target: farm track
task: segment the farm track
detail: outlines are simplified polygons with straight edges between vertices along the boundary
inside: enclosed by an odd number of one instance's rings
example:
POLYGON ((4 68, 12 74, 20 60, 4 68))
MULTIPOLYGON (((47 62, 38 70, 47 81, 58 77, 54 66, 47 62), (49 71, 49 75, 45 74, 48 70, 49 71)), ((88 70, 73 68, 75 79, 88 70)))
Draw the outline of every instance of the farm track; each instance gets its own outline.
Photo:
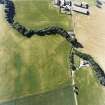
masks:
POLYGON ((73 52, 73 47, 69 55, 69 68, 68 72, 69 78, 71 75, 72 81, 72 86, 74 93, 75 105, 78 105, 78 101, 76 92, 75 91, 75 84, 76 86, 75 79, 75 74, 76 70, 75 72, 71 67, 72 63, 71 65, 70 58, 73 52))

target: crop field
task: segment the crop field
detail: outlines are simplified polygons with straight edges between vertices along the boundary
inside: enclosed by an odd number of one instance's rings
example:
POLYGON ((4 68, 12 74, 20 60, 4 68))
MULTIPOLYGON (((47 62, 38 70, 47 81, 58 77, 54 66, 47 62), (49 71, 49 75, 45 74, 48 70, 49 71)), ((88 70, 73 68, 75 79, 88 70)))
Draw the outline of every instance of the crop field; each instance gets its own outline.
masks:
POLYGON ((28 0, 30 1, 26 0, 14 0, 16 10, 16 14, 15 19, 16 20, 25 26, 33 29, 45 28, 46 27, 55 25, 53 26, 59 26, 65 28, 65 29, 70 30, 70 29, 72 26, 71 21, 71 17, 64 14, 59 13, 59 9, 55 7, 54 6, 53 2, 50 0, 28 0))
MULTIPOLYGON (((70 52, 72 48, 71 44, 65 39, 59 35, 39 36, 35 35, 31 38, 27 38, 23 36, 11 27, 6 21, 4 11, 4 7, 0 5, 0 62, 0 105, 75 105, 74 93, 72 83, 72 79, 71 75, 69 71, 70 67, 69 62, 70 61, 69 56, 70 52)), ((15 6, 16 14, 14 19, 21 24, 28 28, 33 29, 38 29, 45 28, 51 26, 57 26, 62 27, 67 30, 73 30, 72 24, 72 20, 70 15, 60 14, 58 8, 54 7, 51 0, 13 0, 15 6)), ((76 84, 79 89, 79 94, 77 95, 78 105, 105 105, 105 89, 97 83, 97 79, 95 77, 92 69, 88 67, 89 68, 84 67, 76 72, 75 81, 76 79, 76 84)), ((78 56, 74 56, 74 63, 78 68, 80 63, 80 59, 78 56)), ((94 4, 94 1, 88 0, 89 4, 94 4)), ((84 27, 80 29, 87 29, 84 27)), ((83 16, 82 20, 85 20, 83 16)), ((81 25, 84 26, 86 25, 81 25)))
POLYGON ((77 97, 78 99, 78 104, 81 105, 104 105, 105 103, 105 88, 103 87, 99 84, 98 83, 94 75, 92 74, 94 74, 91 68, 89 67, 85 67, 76 72, 76 83, 79 89, 79 93, 77 97))
MULTIPOLYGON (((20 97, 38 95, 32 99, 30 100, 34 102, 34 103, 33 103, 29 105, 33 105, 36 101, 37 105, 49 105, 50 100, 51 101, 53 105, 74 105, 73 91, 71 85, 70 87, 71 82, 71 78, 72 77, 68 76, 69 64, 68 59, 69 53, 71 49, 71 45, 64 38, 59 35, 53 35, 41 37, 42 36, 32 36, 34 37, 28 39, 24 37, 19 33, 12 29, 10 25, 6 22, 5 17, 4 10, 2 6, 0 6, 0 60, 0 102, 11 100, 20 97), (58 89, 58 92, 56 92, 56 89, 58 89), (43 94, 48 94, 49 95, 45 95, 43 94), (53 91, 54 93, 51 92, 53 91), (41 101, 40 99, 41 96, 41 101)), ((40 1, 27 1, 27 2, 15 0, 16 12, 16 20, 27 27, 35 29, 42 28, 46 26, 52 25, 63 26, 66 28, 64 29, 69 29, 70 23, 70 18, 69 18, 62 14, 60 15, 57 11, 57 10, 52 7, 51 9, 48 9, 48 4, 47 4, 43 2, 44 0, 40 1), (37 6, 37 9, 32 7, 35 5, 37 6), (46 7, 48 12, 45 13, 45 12, 46 7), (38 5, 38 3, 39 2, 42 4, 38 5), (38 13, 38 7, 40 11, 38 13), (28 14, 27 11, 31 11, 28 14), (46 21, 44 23, 44 25, 42 21, 46 21), (45 16, 41 16, 43 15, 45 14, 45 16), (45 23, 47 22, 48 24, 45 23)), ((8 102, 4 104, 0 104, 1 105, 11 105, 15 102, 11 103, 8 102)), ((27 102, 24 103, 26 104, 20 103, 14 104, 17 105, 27 105, 27 102)), ((27 97, 27 99, 22 99, 26 101, 28 100, 29 99, 27 97)), ((49 1, 45 0, 45 2, 49 3, 47 2, 49 1)))
POLYGON ((42 94, 38 95, 34 95, 22 98, 7 102, 0 104, 1 105, 75 105, 75 101, 74 101, 72 88, 71 86, 67 86, 65 87, 59 88, 50 92, 49 92, 42 94))

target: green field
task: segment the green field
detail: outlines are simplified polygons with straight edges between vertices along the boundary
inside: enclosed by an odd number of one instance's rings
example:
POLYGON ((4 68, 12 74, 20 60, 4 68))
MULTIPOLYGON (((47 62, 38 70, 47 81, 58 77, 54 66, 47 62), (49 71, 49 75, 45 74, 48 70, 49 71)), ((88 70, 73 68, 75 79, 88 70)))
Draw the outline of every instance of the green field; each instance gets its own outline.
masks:
POLYGON ((76 72, 76 83, 79 89, 79 93, 77 99, 78 97, 78 104, 81 105, 104 105, 105 103, 105 88, 103 87, 99 84, 98 84, 97 80, 93 74, 95 74, 91 71, 93 70, 89 67, 85 67, 76 72))
POLYGON ((37 36, 30 39, 20 37, 22 38, 20 39, 15 33, 15 35, 13 30, 12 30, 6 34, 3 35, 4 39, 3 41, 0 37, 1 42, 0 47, 1 51, 0 58, 2 59, 0 62, 0 66, 1 70, 0 75, 0 85, 1 83, 0 90, 0 97, 10 97, 12 94, 14 98, 14 95, 19 96, 27 94, 33 94, 47 91, 52 90, 62 84, 66 85, 70 83, 70 81, 68 77, 68 55, 71 47, 70 46, 66 40, 60 36, 53 36, 39 37, 37 36), (11 82, 11 83, 9 82, 10 80, 11 82))
MULTIPOLYGON (((1 33, 0 36, 0 105, 75 105, 73 90, 71 84, 71 75, 68 75, 68 70, 70 69, 69 64, 69 55, 72 48, 70 43, 65 39, 59 35, 41 36, 34 36, 30 38, 23 37, 20 33, 10 27, 5 20, 4 16, 0 15, 0 29, 1 33), (2 104, 3 101, 8 101, 2 104)), ((59 14, 59 11, 55 8, 50 0, 13 0, 15 4, 16 9, 16 13, 15 20, 21 24, 29 28, 34 29, 44 28, 50 26, 58 26, 62 27, 67 30, 72 30, 72 24, 71 17, 64 14, 59 14)), ((93 72, 92 72, 91 68, 83 68, 76 72, 76 84, 79 89, 79 95, 77 96, 79 105, 105 105, 104 97, 105 95, 104 88, 98 84, 93 72)), ((75 63, 76 67, 79 67, 80 58, 76 55, 74 63, 75 63)), ((93 0, 91 3, 92 4, 93 0)))
MULTIPOLYGON (((74 100, 73 91, 71 85, 71 78, 68 74, 69 66, 68 57, 71 50, 71 45, 64 38, 59 35, 53 35, 41 37, 42 36, 32 36, 34 37, 27 39, 29 38, 24 37, 9 26, 2 15, 1 13, 0 24, 0 28, 2 32, 0 38, 0 92, 0 102, 10 100, 21 97, 28 96, 32 95, 34 98, 33 99, 33 104, 29 105, 34 105, 34 104, 35 102, 38 105, 50 105, 49 104, 51 100, 52 105, 74 105, 74 100), (56 92, 56 89, 58 89, 58 92, 56 92), (45 100, 44 104, 43 103, 44 99, 45 100), (40 99, 41 96, 41 101, 40 99)), ((37 0, 29 1, 21 1, 15 0, 16 11, 16 15, 15 19, 19 22, 27 27, 35 29, 48 27, 53 25, 62 26, 66 29, 71 29, 71 22, 70 17, 67 16, 63 14, 59 14, 57 10, 53 7, 50 7, 50 2, 46 0, 42 0, 38 1, 37 0)), ((9 101, 6 105, 12 105, 9 101)), ((15 104, 18 105, 22 105, 24 104, 19 103, 15 104)), ((24 100, 24 98, 20 100, 24 100)), ((29 101, 30 103, 30 99, 29 97, 29 101)))
POLYGON ((12 101, 6 102, 2 104, 0 104, 1 105, 75 105, 75 102, 74 101, 72 87, 71 86, 67 86, 65 87, 59 88, 50 92, 45 93, 43 94, 30 96, 19 99, 14 100, 12 101))
POLYGON ((26 0, 14 0, 16 11, 16 13, 15 20, 19 22, 23 25, 29 28, 35 29, 44 28, 50 26, 59 26, 64 28, 68 30, 70 30, 72 25, 71 24, 71 17, 64 14, 59 13, 59 9, 53 6, 53 2, 50 0, 28 0, 30 1, 26 0))

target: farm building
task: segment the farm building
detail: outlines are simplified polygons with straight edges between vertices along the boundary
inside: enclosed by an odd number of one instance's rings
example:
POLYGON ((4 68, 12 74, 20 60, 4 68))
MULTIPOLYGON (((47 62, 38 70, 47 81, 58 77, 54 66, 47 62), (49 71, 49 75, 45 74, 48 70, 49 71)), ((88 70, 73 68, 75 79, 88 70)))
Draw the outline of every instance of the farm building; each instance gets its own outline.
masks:
POLYGON ((60 6, 60 10, 63 14, 62 10, 64 11, 68 11, 69 12, 73 11, 87 15, 91 14, 89 12, 89 7, 88 3, 83 2, 79 3, 75 3, 70 0, 55 0, 55 3, 60 5, 57 6, 60 6), (62 9, 62 8, 63 8, 64 9, 62 9))
POLYGON ((74 5, 72 10, 76 12, 78 12, 84 14, 89 15, 89 10, 87 9, 76 6, 75 7, 74 5))
POLYGON ((89 67, 90 65, 89 61, 81 59, 79 68, 84 67, 89 67))
POLYGON ((71 0, 54 0, 54 4, 60 6, 69 5, 71 2, 71 0))

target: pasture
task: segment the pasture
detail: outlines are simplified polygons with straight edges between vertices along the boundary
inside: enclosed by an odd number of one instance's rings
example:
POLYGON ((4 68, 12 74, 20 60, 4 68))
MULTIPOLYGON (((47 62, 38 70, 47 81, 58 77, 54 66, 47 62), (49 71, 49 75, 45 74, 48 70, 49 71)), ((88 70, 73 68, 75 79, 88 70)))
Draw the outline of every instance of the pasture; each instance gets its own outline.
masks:
POLYGON ((69 84, 69 86, 63 87, 61 89, 61 87, 50 92, 44 93, 45 94, 35 95, 29 96, 22 98, 21 98, 11 101, 0 104, 1 105, 75 105, 75 101, 74 101, 72 88, 69 84))
POLYGON ((78 99, 78 104, 81 105, 101 105, 105 104, 105 88, 99 84, 94 74, 94 71, 89 67, 84 67, 82 68, 78 71, 76 73, 76 83, 79 89, 79 92, 77 97, 78 99))
MULTIPOLYGON (((24 37, 10 26, 6 21, 5 18, 4 10, 1 5, 0 8, 0 18, 0 30, 1 34, 0 39, 0 88, 0 103, 6 101, 13 100, 22 97, 37 95, 39 97, 43 94, 49 93, 57 89, 59 90, 56 94, 45 96, 43 95, 41 100, 44 100, 46 97, 45 105, 47 105, 53 98, 58 99, 51 103, 57 105, 61 105, 67 104, 74 105, 72 101, 74 101, 73 98, 73 94, 71 94, 73 91, 70 85, 71 85, 71 78, 70 74, 68 77, 69 63, 68 57, 72 47, 71 46, 64 38, 59 35, 53 35, 41 37, 42 36, 32 36, 34 37, 27 39, 29 38, 24 37), (49 100, 46 99, 49 97, 49 100), (66 87, 68 87, 67 89, 66 91, 66 87), (60 88, 64 88, 64 90, 62 89, 60 88), (58 92, 60 91, 61 93, 58 92), (70 95, 69 93, 70 90, 70 95)), ((63 26, 66 28, 64 29, 69 29, 71 24, 70 18, 62 14, 60 15, 57 10, 52 7, 52 8, 48 9, 48 8, 50 4, 48 6, 49 1, 45 0, 45 4, 43 1, 37 1, 38 0, 24 2, 26 1, 19 1, 17 0, 13 2, 15 2, 16 10, 16 15, 15 19, 27 27, 35 29, 48 27, 48 26, 52 25, 63 26), (37 6, 37 10, 32 7, 35 5, 37 6), (48 24, 44 23, 44 25, 42 21, 46 21, 46 19, 48 24), (42 4, 38 5, 39 2, 42 4), (38 7, 40 11, 36 11, 38 10, 38 7)), ((12 105, 11 103, 7 102, 7 105, 12 105)), ((33 101, 37 100, 38 99, 34 97, 33 101)), ((43 105, 43 102, 38 105, 43 105)), ((23 105, 21 103, 17 105, 23 105)))
POLYGON ((15 20, 19 22, 23 25, 29 28, 34 29, 39 29, 51 26, 57 26, 65 28, 63 29, 71 30, 72 26, 72 24, 71 17, 64 14, 59 13, 59 9, 58 8, 54 6, 53 2, 50 0, 29 0, 31 1, 25 0, 14 0, 16 11, 16 13, 15 20))

